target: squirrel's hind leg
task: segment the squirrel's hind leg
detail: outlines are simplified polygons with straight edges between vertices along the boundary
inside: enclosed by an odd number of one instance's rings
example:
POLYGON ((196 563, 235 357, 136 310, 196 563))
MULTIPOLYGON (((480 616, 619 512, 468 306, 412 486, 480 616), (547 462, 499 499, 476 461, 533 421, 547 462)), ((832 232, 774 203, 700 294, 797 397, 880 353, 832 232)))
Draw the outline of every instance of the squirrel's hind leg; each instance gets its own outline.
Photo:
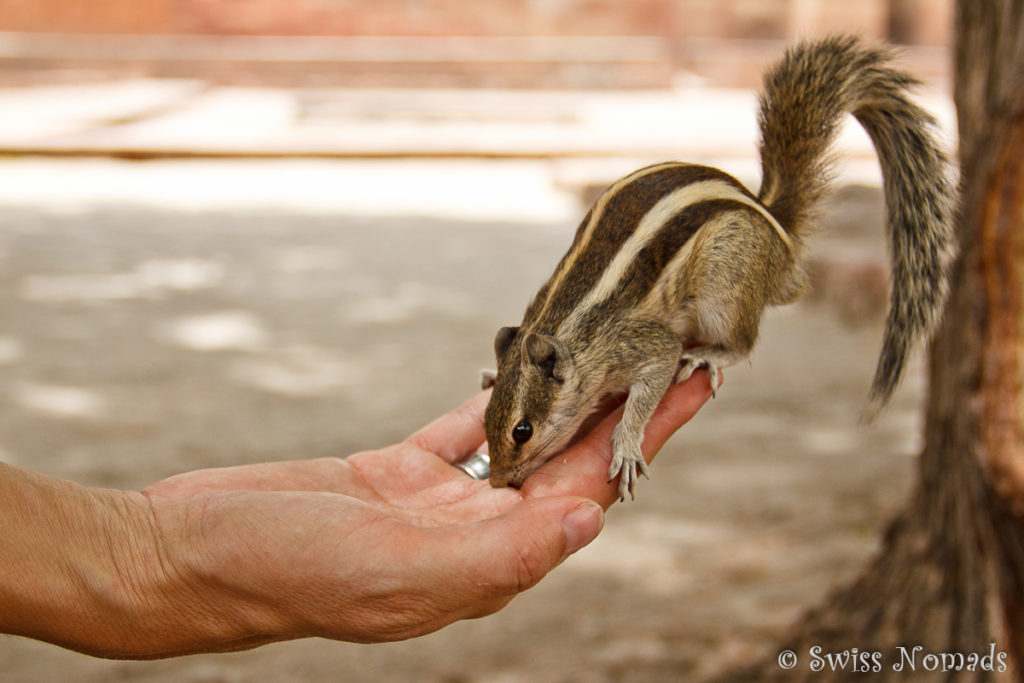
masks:
POLYGON ((744 207, 699 236, 700 242, 694 246, 681 283, 686 296, 680 298, 685 302, 676 318, 686 323, 677 330, 684 341, 695 340, 699 345, 683 349, 674 381, 680 382, 689 378, 696 369, 703 367, 708 371, 712 394, 716 395, 719 383, 719 370, 746 358, 756 343, 762 311, 771 299, 790 294, 787 287, 799 287, 799 276, 794 280, 794 257, 769 223, 756 211, 744 207))

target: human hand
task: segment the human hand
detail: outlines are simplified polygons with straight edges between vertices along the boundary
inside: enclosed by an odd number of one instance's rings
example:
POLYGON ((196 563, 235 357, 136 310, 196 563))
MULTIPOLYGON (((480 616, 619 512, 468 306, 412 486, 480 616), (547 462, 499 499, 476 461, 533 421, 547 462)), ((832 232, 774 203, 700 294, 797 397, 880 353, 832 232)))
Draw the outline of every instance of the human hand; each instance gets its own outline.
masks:
MULTIPOLYGON (((492 489, 487 482, 473 480, 451 465, 481 446, 484 439, 482 415, 489 394, 483 393, 396 445, 347 457, 278 462, 189 472, 156 483, 125 499, 145 514, 128 514, 126 559, 118 564, 125 594, 137 601, 123 611, 123 627, 112 644, 80 648, 111 657, 152 657, 247 648, 274 641, 310 636, 361 642, 396 640, 428 633, 460 619, 478 617, 495 612, 596 536, 603 522, 602 509, 617 500, 617 486, 607 481, 611 433, 622 409, 604 418, 588 436, 535 472, 520 489, 492 489)), ((698 410, 710 394, 705 374, 671 388, 647 427, 643 451, 649 460, 669 436, 698 410)))

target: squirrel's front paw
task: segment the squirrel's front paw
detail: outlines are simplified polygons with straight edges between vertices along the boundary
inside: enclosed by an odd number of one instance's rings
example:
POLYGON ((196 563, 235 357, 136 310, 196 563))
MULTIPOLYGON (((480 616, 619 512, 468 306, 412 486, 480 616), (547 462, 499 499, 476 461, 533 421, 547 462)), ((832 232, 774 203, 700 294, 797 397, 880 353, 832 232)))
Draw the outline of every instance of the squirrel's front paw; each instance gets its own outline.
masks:
POLYGON ((649 478, 648 467, 638 443, 627 443, 627 439, 622 438, 621 433, 617 428, 612 436, 613 456, 608 473, 608 480, 612 481, 617 475, 621 474, 618 488, 619 500, 624 501, 628 492, 631 500, 635 500, 635 488, 638 478, 638 474, 642 474, 645 478, 649 478))

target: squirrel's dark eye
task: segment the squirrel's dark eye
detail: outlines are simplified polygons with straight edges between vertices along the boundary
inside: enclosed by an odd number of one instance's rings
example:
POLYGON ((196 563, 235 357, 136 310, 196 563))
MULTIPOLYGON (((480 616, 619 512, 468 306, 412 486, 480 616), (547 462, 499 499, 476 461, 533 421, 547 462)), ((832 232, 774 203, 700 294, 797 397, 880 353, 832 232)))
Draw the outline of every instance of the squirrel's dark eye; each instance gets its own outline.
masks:
POLYGON ((524 419, 514 426, 512 433, 512 437, 515 442, 520 445, 526 443, 532 436, 532 426, 529 421, 524 419))

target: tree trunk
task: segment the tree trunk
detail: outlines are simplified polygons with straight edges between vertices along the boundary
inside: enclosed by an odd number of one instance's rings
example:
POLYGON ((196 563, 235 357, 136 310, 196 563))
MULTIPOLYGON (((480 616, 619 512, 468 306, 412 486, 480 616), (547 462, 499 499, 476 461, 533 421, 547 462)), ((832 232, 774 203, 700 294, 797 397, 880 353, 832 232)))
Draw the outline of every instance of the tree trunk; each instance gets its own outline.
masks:
POLYGON ((952 293, 943 322, 932 344, 925 449, 919 460, 919 480, 905 510, 890 524, 879 555, 854 583, 835 592, 797 624, 789 641, 779 648, 795 652, 797 666, 784 670, 775 656, 747 670, 727 675, 724 680, 865 680, 906 680, 914 661, 914 674, 943 681, 1024 680, 1024 434, 1021 427, 1024 331, 1024 0, 958 0, 956 12, 955 98, 959 120, 962 200, 958 229, 961 251, 952 275, 952 293), (844 667, 823 657, 825 653, 849 653, 844 667))

